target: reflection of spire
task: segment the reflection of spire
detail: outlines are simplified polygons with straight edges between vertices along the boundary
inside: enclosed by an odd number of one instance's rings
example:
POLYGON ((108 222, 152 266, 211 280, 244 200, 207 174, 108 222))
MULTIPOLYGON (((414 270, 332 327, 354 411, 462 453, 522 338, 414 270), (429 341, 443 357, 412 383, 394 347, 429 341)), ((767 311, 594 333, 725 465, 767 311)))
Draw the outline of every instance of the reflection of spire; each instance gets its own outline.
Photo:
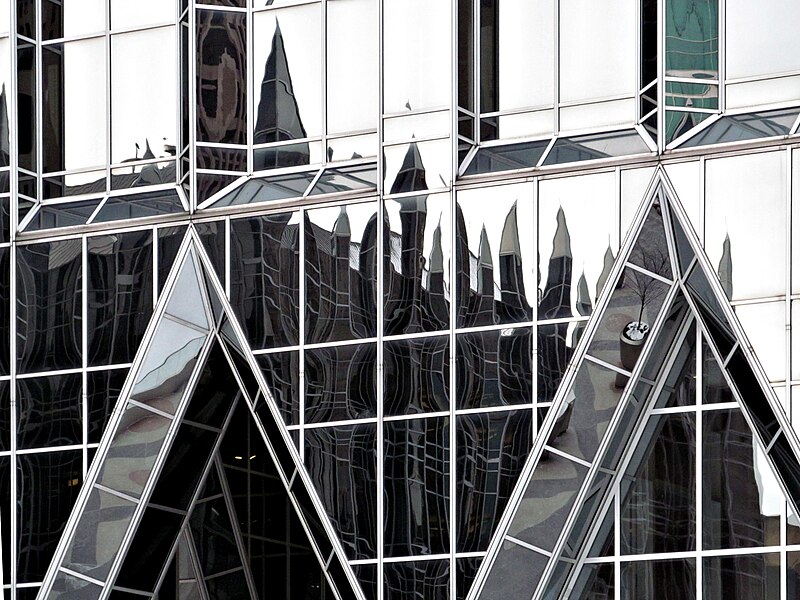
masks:
POLYGON ((583 316, 587 316, 591 315, 592 305, 584 270, 580 276, 577 288, 576 310, 579 315, 583 316))
POLYGON ((491 254, 491 250, 486 230, 484 225, 481 231, 478 256, 478 269, 477 290, 478 294, 493 298, 494 294, 493 262, 491 254))
POLYGON ((563 210, 560 206, 557 215, 557 226, 553 241, 553 250, 552 259, 563 257, 571 258, 571 241, 563 210))
MULTIPOLYGON (((273 36, 271 52, 267 60, 261 86, 261 96, 257 112, 254 140, 256 144, 306 138, 307 135, 301 120, 298 106, 294 92, 283 38, 279 23, 276 19, 276 28, 273 36)), ((309 163, 309 148, 307 142, 281 150, 257 152, 258 159, 255 169, 291 166, 309 163)))
POLYGON ((334 224, 333 232, 334 236, 340 237, 341 236, 350 237, 351 233, 349 218, 347 213, 346 206, 341 206, 339 214, 334 224))
POLYGON ((596 286, 596 294, 595 301, 600 295, 604 285, 611 273, 615 259, 610 244, 609 245, 606 250, 603 261, 603 268, 598 279, 596 286))
POLYGON ((146 138, 146 146, 145 151, 142 157, 142 161, 143 160, 153 159, 156 158, 151 148, 149 143, 149 139, 146 138))
POLYGON ((517 219, 517 203, 515 201, 506 218, 501 238, 500 253, 501 256, 508 255, 514 255, 521 258, 521 252, 519 238, 517 219))
POLYGON ((732 297, 733 290, 732 275, 732 265, 731 244, 730 239, 727 233, 723 245, 723 249, 718 268, 718 275, 726 296, 730 300, 732 297))
POLYGON ((7 100, 5 84, 2 84, 2 89, 0 92, 0 167, 9 166, 10 146, 10 139, 7 100))
POLYGON ((491 254, 491 250, 485 226, 482 226, 479 245, 479 252, 478 263, 481 268, 487 267, 492 270, 493 266, 493 262, 491 254))
POLYGON ((429 263, 429 271, 431 275, 444 273, 444 261, 441 237, 441 218, 433 234, 432 248, 429 263))
POLYGON ((425 168, 423 164, 417 144, 412 141, 405 156, 401 167, 391 188, 391 193, 396 193, 418 191, 427 189, 425 168))
POLYGON ((518 321, 529 319, 531 314, 530 307, 525 296, 524 275, 517 220, 517 205, 516 200, 507 214, 501 237, 499 263, 501 298, 501 303, 496 307, 501 320, 518 321))

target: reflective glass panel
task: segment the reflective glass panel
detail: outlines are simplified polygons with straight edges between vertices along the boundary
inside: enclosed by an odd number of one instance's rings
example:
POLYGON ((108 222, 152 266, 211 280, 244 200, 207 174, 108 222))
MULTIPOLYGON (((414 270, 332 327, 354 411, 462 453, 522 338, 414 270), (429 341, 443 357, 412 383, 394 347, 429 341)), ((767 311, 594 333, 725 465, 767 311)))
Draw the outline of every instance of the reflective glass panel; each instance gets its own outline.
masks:
POLYGON ((255 203, 303 196, 316 175, 318 170, 275 176, 267 178, 251 179, 243 185, 224 195, 214 202, 213 206, 230 206, 255 203))
POLYGON ((760 138, 788 135, 798 115, 797 108, 772 111, 765 111, 740 115, 724 116, 682 144, 681 147, 694 147, 712 144, 741 141, 760 138))
POLYGON ((543 164, 544 166, 621 156, 649 153, 650 150, 641 137, 635 130, 595 134, 573 137, 559 138, 549 152, 543 164))
POLYGON ((501 548, 489 574, 483 589, 479 597, 480 600, 491 600, 497 598, 511 598, 524 597, 531 594, 531 590, 535 590, 550 558, 511 542, 507 542, 501 548))
POLYGON ((37 231, 46 229, 66 227, 83 225, 95 211, 100 203, 100 199, 79 202, 41 206, 33 219, 25 228, 26 231, 37 231))
POLYGON ((449 597, 450 575, 449 561, 441 560, 398 563, 388 563, 384 569, 384 593, 383 597, 387 600, 411 600, 417 598, 423 598, 433 600, 445 600, 449 597))
POLYGON ((378 523, 376 519, 377 497, 376 471, 377 467, 377 433, 375 424, 362 424, 358 425, 308 429, 305 433, 305 464, 335 529, 339 535, 349 559, 370 559, 376 557, 378 523))
POLYGON ((530 404, 533 400, 533 337, 531 328, 515 328, 498 331, 477 332, 457 335, 456 340, 457 388, 457 409, 468 409, 519 404, 530 404))
POLYGON ((703 559, 703 598, 710 600, 764 600, 780 597, 781 577, 780 555, 776 553, 729 556, 703 559))
POLYGON ((270 392, 287 425, 299 424, 299 352, 295 351, 257 355, 257 360, 261 368, 270 392))
POLYGON ((795 71, 800 69, 800 50, 796 35, 796 29, 792 24, 800 21, 800 5, 790 1, 784 1, 771 3, 768 10, 758 10, 757 6, 746 0, 726 0, 726 74, 728 78, 739 78, 795 71))
POLYGON ((385 201, 384 248, 385 269, 384 274, 384 331, 387 335, 444 329, 449 322, 450 285, 449 276, 450 249, 451 245, 449 194, 412 197, 385 201))
POLYGON ((370 164, 326 169, 309 192, 310 196, 316 195, 352 191, 352 192, 375 189, 377 180, 377 165, 371 162, 370 164))
MULTIPOLYGON (((142 194, 127 195, 109 198, 94 217, 92 222, 97 223, 131 219, 136 218, 164 216, 184 212, 183 206, 176 192, 172 189, 142 194)), ((142 169, 155 169, 151 164, 142 169)))
POLYGON ((457 327, 464 327, 530 321, 533 317, 533 308, 536 303, 536 295, 533 219, 532 186, 524 185, 502 186, 462 192, 457 197, 456 232, 458 311, 457 327), (494 208, 487 212, 488 204, 494 208))
POLYGON ((144 0, 134 5, 126 0, 110 0, 111 29, 118 29, 138 27, 174 21, 176 8, 173 3, 160 0, 144 0))
POLYGON ((386 556, 407 556, 445 553, 449 551, 449 431, 450 423, 448 418, 428 418, 384 423, 385 452, 384 457, 384 500, 385 504, 384 549, 386 556))
POLYGON ((376 331, 377 229, 378 225, 377 204, 371 203, 318 209, 306 212, 305 231, 306 306, 305 311, 306 341, 311 342, 325 342, 374 336, 376 331))
POLYGON ((449 409, 449 338, 444 336, 384 342, 384 413, 389 416, 444 411, 449 409))
POLYGON ((487 548, 496 525, 500 519, 532 445, 532 411, 512 411, 457 416, 457 451, 456 478, 457 482, 457 525, 458 529, 457 552, 483 551, 487 548))
POLYGON ((713 79, 718 76, 719 28, 719 9, 718 0, 698 0, 692 1, 669 2, 667 6, 665 22, 666 32, 665 64, 667 76, 672 76, 699 79, 713 79))
POLYGON ((66 374, 54 376, 21 379, 17 380, 17 447, 21 449, 49 446, 80 444, 82 440, 82 410, 81 405, 82 383, 80 374, 66 374))
POLYGON ((100 32, 104 31, 106 27, 106 0, 43 0, 42 5, 42 39, 47 40, 100 32))
MULTIPOLYGON (((153 158, 167 155, 163 148, 165 143, 174 146, 177 126, 177 113, 174 100, 177 87, 177 71, 175 27, 165 27, 136 32, 114 35, 111 39, 111 108, 113 117, 111 124, 111 159, 116 163, 137 158, 153 158)), ((137 2, 135 14, 147 14, 137 2)), ((156 0, 150 3, 167 4, 156 0)))
POLYGON ((305 368, 306 388, 305 392, 306 422, 315 423, 372 417, 376 416, 376 370, 376 346, 372 344, 359 344, 318 349, 307 349, 305 356, 305 368))
POLYGON ((411 143, 385 147, 384 151, 385 165, 385 176, 384 187, 389 190, 391 194, 432 189, 440 189, 447 186, 451 178, 451 147, 448 140, 436 140, 420 142, 412 141, 411 143))
POLYGON ((535 167, 549 144, 550 139, 499 146, 480 147, 476 154, 465 171, 463 175, 472 175, 535 167))
POLYGON ((622 564, 620 585, 621 591, 620 600, 636 600, 642 598, 669 598, 673 600, 696 600, 696 568, 694 559, 676 559, 674 560, 637 561, 622 564))

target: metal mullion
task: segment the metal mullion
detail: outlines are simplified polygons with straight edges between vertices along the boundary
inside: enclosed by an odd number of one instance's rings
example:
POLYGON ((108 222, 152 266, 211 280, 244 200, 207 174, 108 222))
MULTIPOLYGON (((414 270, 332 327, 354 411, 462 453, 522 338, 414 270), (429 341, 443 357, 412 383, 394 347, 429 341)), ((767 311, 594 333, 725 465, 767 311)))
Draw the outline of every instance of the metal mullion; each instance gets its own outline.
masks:
MULTIPOLYGON (((232 530, 239 553, 248 587, 252 600, 258 600, 258 595, 250 565, 248 560, 249 556, 245 546, 242 534, 239 527, 234 504, 231 493, 217 448, 212 455, 212 468, 216 467, 225 504, 228 510, 232 530)), ((220 435, 220 443, 221 443, 223 435, 220 435)))
POLYGON ((384 600, 384 572, 383 568, 384 550, 384 427, 384 351, 384 259, 385 245, 384 234, 385 204, 385 184, 384 119, 385 106, 384 95, 384 4, 385 0, 377 0, 377 39, 379 59, 377 63, 378 106, 377 125, 378 150, 376 192, 378 197, 377 204, 376 251, 377 256, 376 271, 375 301, 376 305, 376 421, 376 510, 376 553, 377 565, 376 569, 377 581, 376 600, 384 600))
MULTIPOLYGON (((653 409, 666 385, 666 381, 671 373, 680 351, 686 340, 694 318, 690 314, 683 319, 664 363, 657 377, 657 383, 649 393, 647 403, 639 414, 639 422, 633 435, 628 439, 624 455, 614 472, 611 482, 604 495, 612 495, 615 488, 619 488, 620 479, 627 471, 629 463, 634 454, 645 431, 653 409)), ((562 554, 564 544, 569 535, 596 474, 600 471, 606 471, 599 466, 609 442, 609 433, 613 436, 621 414, 619 407, 623 406, 630 398, 635 386, 631 384, 629 394, 624 394, 607 429, 599 449, 592 460, 584 483, 579 491, 559 540, 556 545, 552 555, 557 559, 562 554)), ((593 544, 601 523, 599 522, 582 543, 578 561, 579 565, 585 558, 593 544)), ((545 585, 549 583, 548 577, 543 576, 533 599, 542 597, 546 590, 545 585)), ((644 364, 649 358, 653 342, 637 363, 639 373, 643 370, 644 364)), ((572 586, 580 574, 580 570, 574 570, 570 576, 572 586)), ((672 301, 676 297, 677 286, 672 291, 672 301)), ((653 331, 664 332, 661 327, 653 331)), ((665 317, 669 309, 661 313, 665 317)), ((660 323, 663 328, 666 317, 660 323)), ((631 381, 635 382, 637 378, 632 376, 631 381)))
MULTIPOLYGON (((122 417, 125 404, 123 397, 127 401, 134 384, 134 379, 129 374, 123 387, 105 430, 94 461, 87 473, 83 487, 64 527, 64 531, 54 553, 54 557, 43 580, 42 589, 47 588, 51 586, 57 570, 56 566, 62 559, 75 528, 82 514, 89 497, 90 487, 85 482, 95 480, 102 460, 97 458, 105 456, 113 440, 115 432, 122 417)), ((162 298, 148 326, 138 351, 131 366, 131 371, 136 372, 140 368, 153 341, 167 302, 162 298)), ((188 250, 188 242, 184 240, 176 258, 176 262, 182 262, 188 250)), ((172 287, 177 279, 177 270, 173 268, 165 284, 165 289, 172 287)), ((12 297, 15 291, 15 283, 12 278, 12 297)), ((15 320, 12 319, 12 330, 15 334, 15 320)), ((12 442, 15 434, 15 428, 12 428, 12 442)), ((14 483, 14 471, 12 471, 12 487, 14 483)), ((12 371, 16 364, 12 361, 12 371)), ((15 389, 12 385, 12 394, 15 389)), ((12 403, 12 412, 15 407, 12 403)))
POLYGON ((666 30, 665 26, 666 14, 665 0, 657 0, 657 51, 656 55, 657 69, 658 92, 656 100, 658 113, 657 124, 657 138, 656 142, 659 150, 659 154, 662 154, 666 146, 665 137, 666 114, 665 109, 666 99, 665 80, 666 62, 665 58, 666 48, 666 30))
MULTIPOLYGON (((299 427, 299 445, 298 449, 301 463, 305 464, 305 409, 306 401, 305 360, 306 328, 305 326, 307 305, 306 274, 306 246, 305 225, 308 212, 304 208, 299 211, 300 221, 298 228, 299 249, 298 256, 298 271, 299 275, 298 286, 298 296, 300 300, 298 311, 298 340, 299 344, 298 361, 298 381, 299 387, 298 391, 299 407, 298 421, 299 427)), ((318 178, 323 169, 319 169, 318 178)))
POLYGON ((104 34, 105 44, 104 48, 105 58, 105 87, 104 91, 105 99, 106 116, 105 149, 106 162, 105 169, 105 189, 106 193, 110 192, 111 184, 110 186, 112 171, 111 167, 112 159, 111 149, 112 139, 112 131, 113 118, 111 98, 112 92, 111 27, 111 9, 105 10, 105 29, 104 34))
MULTIPOLYGON (((173 420, 170 424, 163 443, 156 457, 150 474, 140 496, 139 502, 135 508, 126 532, 120 543, 119 550, 110 568, 103 591, 98 600, 106 600, 127 556, 130 546, 137 531, 153 491, 157 484, 182 420, 183 415, 193 395, 214 340, 214 336, 208 336, 200 353, 190 380, 183 393, 173 420)), ((100 464, 104 460, 100 459, 96 462, 100 464)))
POLYGON ((213 600, 210 597, 206 587, 204 575, 202 570, 193 537, 190 528, 186 527, 181 534, 185 539, 186 546, 188 550, 188 559, 193 572, 196 584, 202 600, 213 600))
POLYGON ((82 350, 81 373, 82 382, 81 403, 82 431, 81 435, 82 445, 82 475, 84 482, 88 469, 88 424, 89 414, 87 388, 88 380, 86 369, 88 365, 88 282, 89 278, 88 259, 88 238, 84 236, 81 240, 81 281, 82 285, 81 294, 81 346, 82 350))
MULTIPOLYGON (((553 108, 554 114, 552 131, 554 138, 559 134, 560 130, 560 38, 560 28, 561 16, 560 12, 561 4, 561 0, 554 0, 554 46, 553 50, 554 62, 554 91, 553 108)), ((542 157, 543 158, 547 155, 554 142, 552 140, 542 157)), ((537 166, 541 166, 541 159, 540 162, 537 166)))
MULTIPOLYGON (((10 387, 10 453, 9 478, 10 496, 9 501, 11 505, 7 507, 10 515, 10 521, 8 529, 10 542, 9 547, 10 555, 9 559, 10 573, 6 575, 4 583, 9 583, 11 587, 11 596, 12 600, 16 597, 17 574, 19 557, 13 550, 13 542, 18 539, 19 522, 17 522, 18 512, 15 508, 17 504, 17 417, 17 386, 15 382, 17 371, 16 335, 17 289, 16 275, 17 265, 17 245, 12 245, 10 249, 10 259, 9 263, 10 279, 9 289, 10 293, 9 312, 10 321, 9 332, 9 359, 11 380, 10 387)), ((12 9, 12 26, 16 22, 15 3, 11 3, 12 9)), ((13 187, 14 183, 17 177, 11 177, 13 187)))
POLYGON ((42 0, 35 0, 35 57, 35 96, 34 101, 36 120, 36 133, 35 140, 36 146, 35 150, 36 156, 35 168, 37 184, 36 197, 37 202, 41 200, 44 195, 43 190, 43 180, 42 173, 44 169, 43 162, 43 149, 44 137, 42 129, 43 119, 43 79, 44 79, 41 41, 42 37, 42 0))
MULTIPOLYGON (((573 356, 564 374, 555 398, 540 428, 540 432, 551 429, 555 422, 557 413, 553 408, 562 404, 571 388, 578 371, 578 358, 586 354, 591 340, 599 326, 600 319, 595 316, 604 312, 610 301, 615 287, 608 282, 616 282, 623 272, 624 262, 619 257, 628 257, 639 234, 652 201, 642 203, 632 221, 631 232, 619 252, 607 281, 593 311, 594 324, 591 319, 574 351, 573 356)), ((468 600, 477 600, 499 551, 526 487, 523 483, 528 481, 537 465, 545 443, 543 436, 537 435, 518 480, 504 510, 488 548, 486 558, 479 569, 468 596, 468 600)), ((644 198, 653 198, 655 181, 650 183, 644 198)))
POLYGON ((456 413, 457 367, 455 326, 457 319, 457 309, 458 303, 456 286, 452 284, 457 280, 457 267, 454 259, 457 255, 457 227, 456 223, 457 205, 457 196, 455 190, 451 190, 449 195, 450 205, 449 223, 451 231, 450 240, 450 246, 449 275, 451 295, 449 305, 449 359, 450 363, 449 374, 449 380, 448 417, 450 426, 448 431, 449 439, 449 466, 448 470, 449 488, 449 530, 450 598, 457 598, 457 561, 455 555, 457 549, 458 509, 458 483, 456 478, 458 458, 457 445, 457 428, 459 419, 456 413))
MULTIPOLYGON (((196 213, 198 207, 197 194, 196 159, 197 150, 196 146, 197 140, 197 88, 196 65, 197 61, 196 24, 196 5, 195 0, 187 0, 187 7, 188 40, 187 51, 189 55, 187 59, 188 81, 186 102, 188 102, 188 130, 187 134, 188 152, 187 158, 189 162, 187 171, 188 177, 190 215, 196 213)), ((182 153, 176 152, 179 162, 182 153)), ((180 163, 177 168, 180 170, 180 163)), ((248 99, 251 94, 247 94, 248 99)))
MULTIPOLYGON (((179 530, 189 529, 189 523, 195 507, 200 499, 203 489, 211 471, 215 468, 216 464, 215 458, 216 458, 224 436, 232 419, 237 404, 240 400, 237 394, 230 406, 221 429, 217 433, 217 437, 204 467, 202 476, 185 513, 180 511, 183 515, 183 522, 179 528, 179 530)), ((179 536, 175 540, 156 583, 155 591, 157 595, 168 571, 170 565, 179 546, 179 536)), ((232 528, 236 529, 233 513, 229 513, 232 528)), ((160 506, 160 508, 173 512, 175 509, 160 506)), ((242 559, 244 565, 244 555, 242 559)))
MULTIPOLYGON (((540 405, 538 394, 538 337, 539 303, 537 299, 532 302, 531 351, 530 359, 532 372, 537 372, 531 378, 531 420, 532 424, 531 437, 531 448, 535 444, 539 431, 539 413, 538 409, 540 405)), ((539 179, 535 178, 532 183, 531 192, 531 198, 533 205, 533 209, 531 217, 531 223, 533 238, 532 242, 534 251, 538 255, 539 241, 539 179)), ((535 289, 538 298, 538 282, 535 289)))
MULTIPOLYGON (((246 60, 245 89, 247 90, 246 97, 246 140, 247 150, 246 152, 247 174, 252 174, 254 170, 254 144, 255 114, 255 98, 256 78, 254 58, 254 19, 253 2, 247 1, 246 6, 246 60)), ((193 55, 196 56, 196 49, 193 55)))

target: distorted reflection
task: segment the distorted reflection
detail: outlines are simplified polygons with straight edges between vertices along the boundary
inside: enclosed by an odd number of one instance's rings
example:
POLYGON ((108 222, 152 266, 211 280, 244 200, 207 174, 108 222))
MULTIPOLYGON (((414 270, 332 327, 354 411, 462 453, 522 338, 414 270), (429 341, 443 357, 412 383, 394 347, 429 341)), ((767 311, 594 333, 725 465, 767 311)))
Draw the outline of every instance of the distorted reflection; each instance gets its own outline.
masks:
POLYGON ((316 428, 306 431, 305 463, 317 491, 339 535, 349 559, 370 559, 376 557, 377 535, 378 524, 376 520, 377 502, 377 433, 375 424, 350 425, 331 428, 316 428))
POLYGON ((673 600, 694 600, 696 596, 696 574, 695 558, 685 559, 636 561, 622 563, 620 588, 620 600, 636 600, 642 598, 669 598, 673 600))
POLYGON ((312 210, 305 213, 306 331, 306 342, 325 342, 374 336, 376 331, 377 229, 378 225, 377 204, 372 203, 312 210))
POLYGON ((409 556, 445 553, 449 551, 449 530, 450 526, 449 509, 449 474, 450 468, 449 435, 450 419, 441 417, 388 422, 384 424, 385 453, 384 457, 384 494, 385 512, 384 551, 386 556, 409 556))
MULTIPOLYGON (((17 408, 17 447, 21 449, 40 447, 66 446, 81 443, 82 416, 81 412, 81 397, 83 392, 80 374, 65 374, 53 376, 18 380, 16 400, 17 408)), ((10 399, 0 397, 0 399, 10 401, 10 399)))
POLYGON ((614 157, 649 153, 650 149, 639 134, 634 129, 614 132, 594 134, 572 137, 559 138, 548 153, 544 162, 544 166, 614 157))
POLYGON ((306 350, 305 365, 306 388, 305 393, 305 422, 312 423, 346 420, 373 417, 377 414, 376 385, 377 374, 376 361, 376 348, 374 344, 359 344, 306 350))
POLYGON ((456 467, 457 493, 457 552, 482 551, 486 549, 496 526, 499 522, 532 444, 532 411, 514 411, 484 414, 464 415, 457 417, 457 463, 456 467))
POLYGON ((441 560, 415 562, 389 563, 384 569, 384 599, 389 600, 412 600, 418 598, 424 598, 428 600, 445 600, 449 598, 450 574, 449 562, 441 560))
POLYGON ((711 557, 703 560, 703 598, 710 600, 766 600, 781 596, 781 561, 779 553, 765 553, 763 554, 711 557))
POLYGON ((384 148, 385 168, 385 175, 384 184, 392 194, 407 192, 446 188, 450 179, 451 148, 448 140, 437 140, 420 142, 412 141, 409 145, 388 146, 384 148))
POLYGON ((549 145, 551 139, 500 146, 480 147, 464 173, 464 175, 471 175, 529 168, 537 166, 542 155, 549 145))
POLYGON ((532 188, 528 185, 515 185, 460 192, 456 206, 456 229, 458 315, 457 326, 462 327, 528 321, 532 319, 536 288, 534 278, 533 215, 532 188), (496 209, 490 212, 485 209, 489 202, 496 209))
POLYGON ((665 21, 666 31, 665 63, 666 75, 701 80, 714 79, 718 78, 719 46, 719 9, 718 0, 680 0, 667 4, 665 21))
POLYGON ((387 263, 384 275, 384 294, 385 334, 388 335, 445 329, 449 322, 450 282, 449 272, 451 239, 450 226, 449 194, 412 197, 385 201, 384 246, 384 259, 387 263))
POLYGON ((445 336, 430 337, 384 342, 384 408, 386 416, 393 416, 443 411, 449 410, 449 339, 445 336))

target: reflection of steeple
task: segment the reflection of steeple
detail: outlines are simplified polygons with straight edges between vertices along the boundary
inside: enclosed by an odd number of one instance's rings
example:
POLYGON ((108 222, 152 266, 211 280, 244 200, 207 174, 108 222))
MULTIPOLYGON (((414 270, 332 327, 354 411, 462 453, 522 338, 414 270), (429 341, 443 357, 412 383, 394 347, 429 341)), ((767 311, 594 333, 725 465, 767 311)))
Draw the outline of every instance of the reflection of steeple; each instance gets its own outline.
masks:
POLYGON ((553 253, 551 258, 572 257, 571 250, 571 240, 567 226, 563 209, 560 207, 557 214, 557 226, 553 241, 553 253))
POLYGON ((10 139, 7 100, 5 84, 3 84, 0 93, 0 167, 8 166, 10 153, 10 139))
POLYGON ((733 290, 732 275, 732 265, 731 244, 730 239, 727 233, 723 245, 723 249, 718 268, 718 275, 726 296, 730 300, 732 297, 733 290))
POLYGON ((584 270, 580 276, 577 288, 576 310, 579 315, 583 316, 587 316, 591 315, 592 305, 584 270))
POLYGON ((427 189, 425 168, 416 142, 411 142, 405 156, 401 167, 391 188, 391 193, 396 193, 418 191, 427 189))
MULTIPOLYGON (((255 144, 300 139, 307 137, 300 115, 289 70, 285 47, 280 26, 276 19, 276 28, 273 36, 271 52, 267 60, 261 86, 261 96, 257 112, 254 140, 255 144)), ((308 143, 301 143, 279 151, 257 152, 256 169, 292 166, 310 163, 308 143)))
POLYGON ((145 143, 146 141, 146 146, 145 151, 142 157, 142 161, 143 160, 153 159, 156 158, 151 148, 149 143, 149 139, 146 138, 145 143))
POLYGON ((517 203, 515 202, 507 215, 504 225, 501 238, 499 263, 500 273, 501 302, 498 307, 501 319, 512 321, 528 319, 529 307, 525 295, 524 278, 517 220, 517 203))
POLYGON ((595 301, 600 296, 604 285, 611 273, 615 259, 610 244, 609 245, 606 250, 603 261, 603 268, 596 284, 596 292, 595 301))

